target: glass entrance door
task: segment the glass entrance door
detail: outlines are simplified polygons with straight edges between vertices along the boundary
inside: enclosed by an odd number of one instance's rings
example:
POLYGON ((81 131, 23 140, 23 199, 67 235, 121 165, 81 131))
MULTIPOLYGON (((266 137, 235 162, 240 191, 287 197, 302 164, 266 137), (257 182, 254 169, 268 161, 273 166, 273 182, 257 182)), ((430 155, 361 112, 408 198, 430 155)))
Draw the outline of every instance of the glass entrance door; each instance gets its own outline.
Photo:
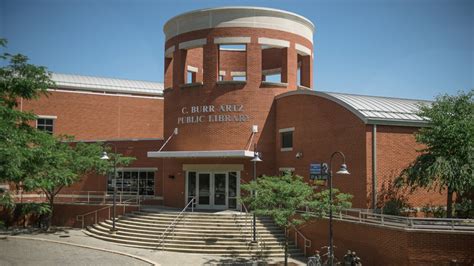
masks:
POLYGON ((239 186, 240 181, 239 172, 231 171, 233 172, 199 172, 189 171, 186 175, 186 204, 194 197, 196 200, 196 207, 204 209, 236 209, 237 205, 238 197, 240 193, 239 186))
POLYGON ((211 204, 211 174, 209 173, 200 173, 198 174, 197 193, 198 197, 197 198, 197 205, 201 207, 209 207, 211 204))
POLYGON ((228 190, 227 183, 227 174, 225 173, 214 173, 213 176, 214 185, 213 189, 214 199, 214 206, 217 208, 226 208, 227 202, 227 188, 228 190))

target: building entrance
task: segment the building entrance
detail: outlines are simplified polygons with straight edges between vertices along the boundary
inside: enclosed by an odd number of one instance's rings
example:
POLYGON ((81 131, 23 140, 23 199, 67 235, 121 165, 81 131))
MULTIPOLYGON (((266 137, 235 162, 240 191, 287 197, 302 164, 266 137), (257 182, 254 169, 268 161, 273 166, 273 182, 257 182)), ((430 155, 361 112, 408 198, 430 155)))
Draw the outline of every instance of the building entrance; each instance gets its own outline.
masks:
POLYGON ((188 203, 194 196, 196 200, 196 207, 202 209, 236 209, 239 195, 240 195, 240 172, 234 171, 188 171, 186 175, 186 198, 188 203))

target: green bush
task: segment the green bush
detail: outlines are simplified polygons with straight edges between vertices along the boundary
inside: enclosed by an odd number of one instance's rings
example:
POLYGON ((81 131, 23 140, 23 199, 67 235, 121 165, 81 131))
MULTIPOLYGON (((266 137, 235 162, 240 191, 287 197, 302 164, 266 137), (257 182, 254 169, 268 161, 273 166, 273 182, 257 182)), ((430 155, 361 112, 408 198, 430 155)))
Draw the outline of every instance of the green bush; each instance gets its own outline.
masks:
POLYGON ((441 218, 445 218, 447 216, 447 212, 445 207, 443 206, 437 206, 429 204, 427 204, 422 207, 422 212, 424 212, 427 217, 441 218))
POLYGON ((474 218, 474 202, 470 199, 465 199, 465 198, 461 200, 461 202, 455 204, 455 207, 456 217, 461 218, 467 218, 469 219, 474 218))
POLYGON ((382 209, 382 213, 384 214, 391 215, 401 216, 403 210, 409 208, 408 204, 402 199, 398 198, 392 198, 394 199, 390 199, 386 202, 385 203, 382 209))

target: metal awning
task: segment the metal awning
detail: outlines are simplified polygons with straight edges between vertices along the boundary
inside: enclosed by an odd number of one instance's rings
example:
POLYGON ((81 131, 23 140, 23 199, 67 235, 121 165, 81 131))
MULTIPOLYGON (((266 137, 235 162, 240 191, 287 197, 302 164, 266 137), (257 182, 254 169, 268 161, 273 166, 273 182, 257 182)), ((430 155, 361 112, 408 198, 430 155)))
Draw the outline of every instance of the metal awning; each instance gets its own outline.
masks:
POLYGON ((147 153, 147 156, 151 158, 254 158, 254 151, 246 150, 212 150, 210 151, 151 151, 147 153))

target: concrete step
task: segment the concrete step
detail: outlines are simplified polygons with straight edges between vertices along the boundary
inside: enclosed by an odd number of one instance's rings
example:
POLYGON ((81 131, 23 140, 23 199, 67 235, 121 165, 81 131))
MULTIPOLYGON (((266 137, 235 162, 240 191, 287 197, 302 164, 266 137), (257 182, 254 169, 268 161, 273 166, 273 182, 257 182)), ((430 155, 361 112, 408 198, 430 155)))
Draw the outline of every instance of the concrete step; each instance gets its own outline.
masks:
MULTIPOLYGON (((208 245, 188 245, 164 243, 161 245, 158 243, 151 243, 134 240, 124 240, 113 237, 109 235, 104 235, 93 233, 90 231, 86 231, 85 233, 96 238, 121 244, 150 249, 196 253, 216 254, 225 255, 231 254, 235 255, 264 256, 284 256, 284 251, 282 247, 251 246, 244 247, 224 246, 220 245, 215 247, 208 245)), ((294 248, 289 248, 289 253, 298 257, 302 255, 298 249, 294 248)))
MULTIPOLYGON (((208 223, 196 222, 185 219, 184 220, 180 220, 176 222, 176 227, 199 228, 205 229, 220 230, 232 230, 239 229, 243 226, 251 227, 253 223, 236 223, 238 222, 230 223, 208 223)), ((132 218, 134 219, 126 218, 122 218, 119 222, 130 224, 160 228, 162 227, 167 228, 172 222, 166 223, 162 222, 156 223, 158 222, 152 222, 145 220, 132 218)), ((256 223, 257 230, 266 230, 270 231, 275 230, 282 230, 275 225, 265 225, 260 223, 256 223)))
MULTIPOLYGON (((191 221, 198 223, 213 223, 217 222, 222 223, 234 223, 238 221, 242 223, 248 222, 253 222, 253 217, 249 217, 245 218, 235 217, 231 219, 224 218, 222 219, 216 218, 212 218, 194 217, 191 215, 184 215, 177 220, 181 220, 183 219, 191 221)), ((173 222, 176 218, 176 216, 149 216, 141 214, 137 214, 131 213, 132 214, 127 214, 123 217, 127 218, 134 219, 146 220, 152 222, 162 222, 169 223, 173 222)), ((267 219, 257 218, 257 222, 263 224, 268 225, 272 225, 273 223, 272 221, 267 219)))
MULTIPOLYGON (((248 243, 252 238, 252 234, 242 235, 229 235, 225 236, 213 235, 187 235, 169 234, 164 235, 164 239, 172 241, 194 241, 201 242, 205 241, 224 242, 239 242, 248 243)), ((153 234, 147 233, 131 232, 118 227, 115 228, 119 231, 115 234, 120 237, 134 238, 138 238, 149 241, 156 241, 161 239, 162 234, 153 234)), ((272 236, 263 237, 259 235, 258 237, 259 241, 262 241, 268 244, 281 243, 285 242, 283 236, 279 238, 272 236)), ((108 234, 109 234, 111 227, 104 226, 100 225, 92 225, 92 229, 108 234)))
MULTIPOLYGON (((259 241, 257 245, 250 242, 253 235, 252 226, 253 216, 239 213, 229 212, 218 213, 206 212, 186 212, 177 222, 174 228, 163 236, 163 234, 180 212, 172 211, 157 212, 153 211, 137 211, 120 217, 116 222, 116 228, 118 231, 111 235, 112 221, 109 220, 87 227, 86 234, 106 241, 110 241, 121 245, 161 250, 222 255, 257 257, 265 257, 270 256, 275 257, 284 256, 284 242, 285 238, 283 230, 274 224, 269 217, 258 217, 256 227, 259 241)), ((297 257, 302 256, 302 252, 293 245, 289 245, 289 253, 297 257)))
MULTIPOLYGON (((171 236, 165 238, 163 242, 167 245, 176 245, 184 247, 195 248, 202 248, 204 247, 212 249, 217 247, 218 248, 229 247, 238 248, 236 247, 244 248, 248 248, 251 238, 247 239, 238 238, 238 239, 209 238, 193 239, 178 239, 171 236)), ((89 229, 89 231, 96 234, 126 241, 139 241, 145 243, 155 244, 159 244, 162 242, 160 237, 150 238, 145 237, 141 236, 128 236, 120 233, 116 233, 115 235, 111 236, 109 230, 99 230, 94 227, 89 229)), ((284 242, 274 241, 267 241, 258 239, 262 246, 266 248, 283 248, 284 242)))
MULTIPOLYGON (((189 237, 201 237, 205 236, 206 237, 210 236, 230 238, 232 237, 236 238, 243 235, 249 237, 253 236, 253 232, 250 230, 242 231, 244 232, 238 231, 214 232, 202 232, 193 230, 182 231, 176 230, 172 233, 176 236, 189 237)), ((166 230, 155 230, 147 228, 139 228, 135 227, 123 226, 123 224, 117 223, 116 228, 122 232, 137 233, 152 235, 153 236, 160 235, 166 230)), ((284 238, 284 232, 276 233, 266 233, 258 232, 259 237, 266 238, 284 238)), ((113 227, 111 221, 107 221, 99 224, 99 225, 109 230, 113 227)))
MULTIPOLYGON (((237 217, 242 219, 245 218, 249 219, 253 219, 253 215, 249 214, 241 213, 238 212, 230 214, 226 213, 217 213, 195 212, 185 212, 184 215, 196 218, 214 220, 228 219, 231 220, 235 219, 237 217)), ((164 217, 175 218, 181 213, 177 212, 155 212, 139 211, 135 211, 130 214, 143 215, 149 217, 164 217)), ((261 220, 272 221, 271 217, 259 216, 257 218, 261 220)))
MULTIPOLYGON (((252 230, 251 228, 243 229, 243 231, 240 227, 228 228, 206 228, 190 226, 180 225, 175 227, 173 231, 177 233, 187 232, 199 234, 225 234, 231 232, 240 233, 241 231, 246 232, 251 232, 252 230)), ((119 226, 127 230, 130 229, 138 229, 152 233, 157 233, 164 232, 169 226, 153 226, 141 223, 136 223, 124 221, 116 221, 116 226, 119 226)), ((284 234, 282 230, 278 229, 269 230, 262 228, 257 227, 258 234, 263 235, 279 235, 284 234)), ((104 222, 111 225, 113 221, 107 220, 104 222)))

